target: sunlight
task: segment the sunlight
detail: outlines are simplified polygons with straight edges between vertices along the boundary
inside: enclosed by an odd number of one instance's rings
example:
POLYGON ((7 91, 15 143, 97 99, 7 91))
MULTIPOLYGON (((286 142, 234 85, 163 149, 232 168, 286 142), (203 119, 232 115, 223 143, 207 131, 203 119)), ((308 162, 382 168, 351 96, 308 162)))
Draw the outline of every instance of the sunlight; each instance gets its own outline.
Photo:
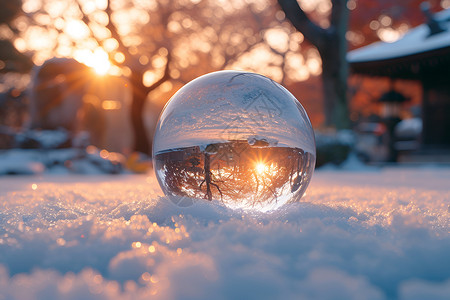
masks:
POLYGON ((92 58, 92 62, 91 67, 93 67, 96 73, 100 75, 105 75, 109 70, 111 66, 110 62, 108 58, 108 54, 103 50, 99 48, 97 48, 94 52, 92 58))
POLYGON ((103 49, 97 48, 94 52, 84 49, 85 50, 80 50, 75 53, 75 59, 84 64, 94 69, 95 73, 99 75, 103 75, 107 74, 111 67, 111 64, 109 60, 108 55, 103 49))
POLYGON ((403 34, 399 31, 392 28, 380 28, 377 32, 378 37, 383 41, 386 42, 391 43, 397 41, 402 35, 403 34))
POLYGON ((102 108, 105 110, 119 110, 122 106, 120 102, 115 100, 104 100, 102 103, 102 108))
POLYGON ((258 162, 257 164, 256 162, 255 168, 256 172, 260 175, 263 175, 265 173, 267 166, 262 162, 258 162))
POLYGON ((71 37, 78 40, 84 39, 88 37, 89 33, 89 29, 82 21, 76 20, 71 20, 66 23, 65 33, 66 33, 71 37))
POLYGON ((266 30, 264 34, 264 37, 268 44, 273 48, 280 52, 285 52, 288 50, 289 46, 289 36, 284 29, 280 26, 278 27, 266 30))

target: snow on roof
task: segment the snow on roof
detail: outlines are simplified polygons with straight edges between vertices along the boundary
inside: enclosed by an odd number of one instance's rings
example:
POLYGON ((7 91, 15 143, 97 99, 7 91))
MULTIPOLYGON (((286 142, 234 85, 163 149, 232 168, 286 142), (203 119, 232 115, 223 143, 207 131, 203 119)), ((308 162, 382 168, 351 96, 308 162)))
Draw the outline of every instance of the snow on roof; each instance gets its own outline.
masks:
POLYGON ((429 36, 429 29, 426 23, 418 26, 408 31, 403 37, 396 41, 391 43, 383 42, 376 42, 367 46, 351 51, 347 54, 347 58, 350 63, 383 60, 397 58, 422 53, 447 47, 450 47, 450 8, 434 14, 437 21, 440 21, 442 26, 446 29, 445 31, 431 36, 429 36))

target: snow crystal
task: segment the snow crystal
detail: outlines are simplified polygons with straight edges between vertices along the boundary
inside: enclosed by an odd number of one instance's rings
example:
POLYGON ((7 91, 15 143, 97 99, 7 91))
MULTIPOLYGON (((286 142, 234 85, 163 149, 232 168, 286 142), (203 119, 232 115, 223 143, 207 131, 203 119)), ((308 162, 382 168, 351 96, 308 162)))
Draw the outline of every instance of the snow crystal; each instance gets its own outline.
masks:
POLYGON ((450 251, 449 190, 450 168, 397 168, 353 171, 317 170, 301 203, 292 204, 270 214, 250 215, 205 201, 198 201, 187 207, 179 207, 162 195, 154 176, 146 175, 90 176, 64 175, 0 177, 0 299, 338 299, 447 299, 450 292, 450 251))

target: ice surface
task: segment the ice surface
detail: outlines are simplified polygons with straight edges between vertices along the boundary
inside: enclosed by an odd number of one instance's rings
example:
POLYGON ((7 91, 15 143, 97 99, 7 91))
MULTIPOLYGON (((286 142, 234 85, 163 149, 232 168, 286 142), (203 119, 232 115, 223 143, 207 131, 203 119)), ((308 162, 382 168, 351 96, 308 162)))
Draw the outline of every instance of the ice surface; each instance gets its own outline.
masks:
POLYGON ((204 201, 185 208, 178 207, 162 195, 154 176, 121 175, 115 176, 34 176, 0 177, 0 299, 447 299, 450 291, 450 220, 450 192, 448 187, 450 172, 448 168, 426 167, 422 168, 375 169, 346 172, 334 170, 317 171, 302 202, 268 215, 249 215, 204 201))

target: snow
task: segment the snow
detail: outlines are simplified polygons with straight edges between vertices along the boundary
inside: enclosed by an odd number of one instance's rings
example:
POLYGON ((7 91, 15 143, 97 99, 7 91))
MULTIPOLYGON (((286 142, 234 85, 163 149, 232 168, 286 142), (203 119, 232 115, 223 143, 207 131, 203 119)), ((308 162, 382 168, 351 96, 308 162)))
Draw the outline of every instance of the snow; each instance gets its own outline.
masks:
POLYGON ((302 202, 289 205, 271 214, 251 215, 208 202, 196 202, 186 207, 177 206, 161 194, 154 175, 102 175, 92 176, 70 175, 8 176, 0 177, 0 299, 299 299, 447 299, 450 292, 450 220, 450 191, 448 187, 450 168, 433 166, 374 169, 352 169, 349 162, 348 170, 317 170, 302 202))
POLYGON ((395 127, 395 135, 400 138, 414 138, 419 137, 421 133, 423 128, 423 123, 421 118, 408 118, 410 119, 405 119, 399 122, 395 127))
POLYGON ((425 24, 420 25, 408 31, 403 37, 396 41, 391 43, 383 42, 376 42, 367 46, 352 51, 347 54, 348 61, 352 63, 390 59, 400 57, 421 53, 443 48, 450 46, 450 9, 447 9, 435 14, 435 18, 443 23, 440 23, 447 29, 444 32, 429 36, 429 27, 425 24))
POLYGON ((27 175, 48 173, 55 174, 67 174, 71 173, 82 174, 113 174, 123 172, 123 164, 124 158, 121 154, 104 150, 100 150, 93 146, 91 146, 86 149, 74 148, 48 149, 18 149, 0 150, 0 175, 27 175))

